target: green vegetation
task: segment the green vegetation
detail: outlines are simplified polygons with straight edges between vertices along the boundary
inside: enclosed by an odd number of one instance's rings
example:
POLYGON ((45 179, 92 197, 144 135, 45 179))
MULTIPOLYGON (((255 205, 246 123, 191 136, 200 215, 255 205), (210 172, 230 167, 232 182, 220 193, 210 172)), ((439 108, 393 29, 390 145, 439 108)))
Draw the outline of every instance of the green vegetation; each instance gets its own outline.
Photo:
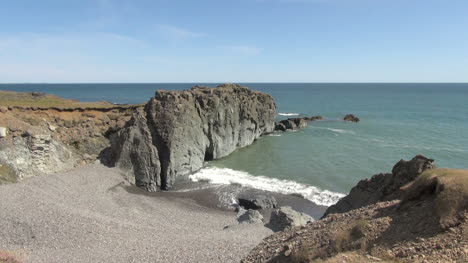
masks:
POLYGON ((24 119, 23 117, 23 120, 33 126, 39 126, 41 122, 41 121, 36 118, 29 117, 25 117, 24 119))
POLYGON ((16 183, 17 181, 17 177, 14 171, 7 165, 0 165, 0 184, 11 183, 16 183))
MULTIPOLYGON (((53 95, 49 95, 41 93, 31 92, 22 92, 0 91, 0 106, 12 106, 27 107, 50 108, 54 107, 62 109, 85 108, 113 108, 117 106, 109 102, 82 102, 74 100, 66 99, 61 98, 53 95)), ((119 105, 119 107, 126 107, 139 106, 141 105, 119 105)))

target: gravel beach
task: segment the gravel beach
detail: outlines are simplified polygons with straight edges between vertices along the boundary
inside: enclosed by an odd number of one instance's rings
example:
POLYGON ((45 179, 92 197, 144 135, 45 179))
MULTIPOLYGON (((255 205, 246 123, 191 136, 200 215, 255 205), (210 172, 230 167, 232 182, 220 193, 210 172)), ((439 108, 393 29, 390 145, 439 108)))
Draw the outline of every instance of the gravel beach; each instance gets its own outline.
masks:
POLYGON ((0 250, 16 256, 20 261, 29 262, 238 262, 265 237, 273 232, 260 224, 246 224, 238 225, 234 213, 205 206, 183 195, 161 193, 149 194, 128 184, 120 174, 118 169, 95 164, 68 172, 32 178, 16 184, 0 185, 0 250))

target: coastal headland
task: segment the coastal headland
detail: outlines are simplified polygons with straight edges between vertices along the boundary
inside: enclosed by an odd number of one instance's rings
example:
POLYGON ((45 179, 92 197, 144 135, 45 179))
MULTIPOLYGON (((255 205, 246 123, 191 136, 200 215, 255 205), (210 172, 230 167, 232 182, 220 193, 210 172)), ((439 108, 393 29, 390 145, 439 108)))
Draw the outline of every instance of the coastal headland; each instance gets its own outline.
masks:
MULTIPOLYGON (((177 180, 200 169, 209 161, 225 157, 237 149, 248 146, 261 136, 272 132, 304 128, 309 121, 321 120, 320 116, 288 119, 276 122, 276 104, 270 95, 233 84, 224 84, 216 88, 196 87, 186 91, 158 91, 145 105, 117 105, 107 102, 85 103, 39 93, 0 92, 0 201, 0 262, 166 262, 301 262, 466 262, 468 258, 467 220, 468 216, 468 171, 436 168, 435 160, 419 155, 408 161, 400 160, 389 173, 379 174, 359 182, 350 193, 331 207, 318 206, 300 196, 279 194, 233 185, 208 187, 207 183, 177 180)), ((359 118, 350 113, 344 120, 358 123, 359 118)))

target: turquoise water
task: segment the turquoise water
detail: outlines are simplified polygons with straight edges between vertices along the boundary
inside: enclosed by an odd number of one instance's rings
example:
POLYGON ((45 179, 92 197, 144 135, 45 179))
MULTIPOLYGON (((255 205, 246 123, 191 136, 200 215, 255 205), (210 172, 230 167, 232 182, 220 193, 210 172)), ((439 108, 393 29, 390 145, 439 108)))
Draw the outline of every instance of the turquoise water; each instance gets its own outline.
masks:
MULTIPOLYGON (((423 154, 435 160, 440 167, 468 168, 468 84, 288 84, 284 83, 266 84, 246 84, 252 89, 263 91, 273 95, 277 103, 278 113, 299 114, 298 116, 323 115, 327 120, 310 123, 309 127, 300 131, 275 134, 261 138, 253 145, 238 151, 223 159, 211 162, 209 167, 218 174, 224 171, 243 171, 243 175, 282 179, 339 193, 346 193, 359 180, 380 172, 389 172, 394 164, 401 159, 408 159, 417 154, 423 154), (353 113, 362 119, 360 123, 351 123, 336 121, 348 113, 353 113)), ((64 97, 88 101, 105 100, 117 103, 139 103, 147 101, 154 93, 155 89, 188 89, 195 84, 28 84, 13 85, 4 84, 0 88, 18 91, 38 91, 55 94, 64 97)), ((273 184, 277 181, 264 181, 264 185, 273 184)), ((278 119, 287 118, 278 114, 278 119)))

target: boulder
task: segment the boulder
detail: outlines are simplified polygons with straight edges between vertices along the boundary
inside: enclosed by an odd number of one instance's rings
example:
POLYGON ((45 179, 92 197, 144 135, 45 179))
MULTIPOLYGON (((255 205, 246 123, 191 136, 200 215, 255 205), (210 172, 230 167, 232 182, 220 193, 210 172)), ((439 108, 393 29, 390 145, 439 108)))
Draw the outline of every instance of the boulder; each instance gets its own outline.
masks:
POLYGON ((259 209, 276 208, 277 204, 276 199, 272 196, 259 195, 252 198, 239 198, 239 205, 245 208, 246 209, 255 209, 255 210, 259 209))
POLYGON ((8 111, 8 108, 4 106, 0 106, 0 112, 4 113, 8 111))
POLYGON ((305 225, 309 222, 314 221, 313 218, 305 214, 298 212, 294 210, 289 206, 285 206, 278 209, 273 210, 271 214, 270 221, 268 225, 274 232, 281 231, 288 227, 301 226, 305 225))
POLYGON ((246 87, 232 84, 223 84, 216 88, 202 87, 197 86, 185 91, 173 91, 159 90, 153 98, 145 105, 144 110, 135 114, 129 122, 112 140, 112 154, 116 165, 127 170, 132 170, 137 185, 150 191, 161 189, 165 190, 172 188, 176 177, 194 172, 202 168, 204 162, 224 157, 228 155, 237 149, 251 144, 261 135, 272 132, 275 126, 276 106, 272 97, 264 93, 253 91, 246 87))
POLYGON ((359 122, 360 120, 359 118, 352 114, 350 114, 346 115, 343 119, 345 121, 355 122, 359 122))
POLYGON ((388 201, 402 198, 403 192, 400 188, 417 178, 422 173, 426 170, 436 168, 434 164, 434 160, 421 155, 417 155, 411 161, 400 160, 393 168, 391 173, 375 175, 369 179, 361 180, 356 186, 352 188, 349 194, 341 199, 334 205, 330 206, 326 211, 323 217, 325 217, 329 214, 338 213, 343 213, 379 202, 384 201, 388 201))
POLYGON ((237 219, 239 223, 263 223, 263 217, 261 213, 257 210, 251 210, 253 209, 246 210, 241 208, 237 214, 237 219))

